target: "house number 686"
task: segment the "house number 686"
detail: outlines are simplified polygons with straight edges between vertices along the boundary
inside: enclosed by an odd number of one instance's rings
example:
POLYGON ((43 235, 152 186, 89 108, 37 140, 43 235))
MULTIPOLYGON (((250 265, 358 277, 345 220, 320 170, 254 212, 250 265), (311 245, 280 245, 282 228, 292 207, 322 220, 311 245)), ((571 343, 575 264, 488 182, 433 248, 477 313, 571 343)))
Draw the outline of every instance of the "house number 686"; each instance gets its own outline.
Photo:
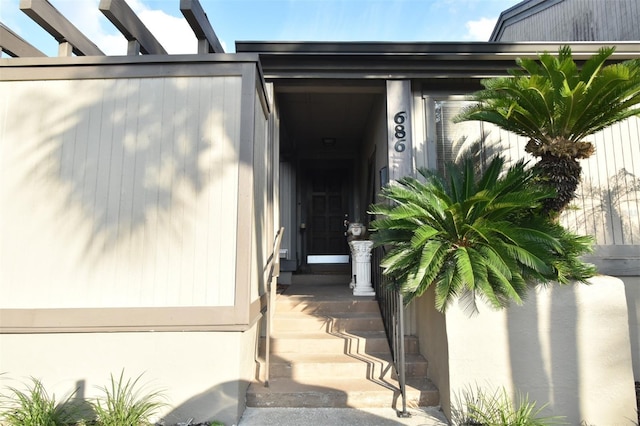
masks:
POLYGON ((394 117, 394 121, 395 125, 394 130, 394 136, 397 140, 394 145, 395 152, 403 152, 406 148, 405 141, 406 136, 406 132, 404 124, 406 120, 406 111, 401 111, 396 113, 394 117))

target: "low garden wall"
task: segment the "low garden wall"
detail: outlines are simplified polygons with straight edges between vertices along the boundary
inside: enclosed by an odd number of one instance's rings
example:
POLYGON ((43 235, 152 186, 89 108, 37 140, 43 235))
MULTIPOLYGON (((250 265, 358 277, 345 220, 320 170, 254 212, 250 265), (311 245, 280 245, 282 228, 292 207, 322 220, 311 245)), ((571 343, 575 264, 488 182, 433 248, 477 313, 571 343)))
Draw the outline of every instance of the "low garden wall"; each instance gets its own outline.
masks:
POLYGON ((640 276, 627 276, 619 278, 624 282, 628 308, 630 335, 634 376, 636 381, 640 382, 640 276))
POLYGON ((511 394, 519 392, 538 402, 538 406, 548 404, 543 414, 563 416, 569 424, 608 425, 636 425, 636 405, 627 297, 623 280, 607 276, 599 276, 592 279, 592 285, 552 286, 542 287, 531 293, 522 306, 513 306, 506 310, 496 311, 480 302, 478 306, 480 312, 470 312, 461 301, 449 307, 445 316, 434 311, 432 292, 427 293, 417 300, 416 314, 422 353, 429 358, 431 377, 440 389, 443 411, 451 416, 451 404, 464 390, 482 388, 491 391, 503 387, 511 394), (429 342, 430 337, 437 340, 429 342))

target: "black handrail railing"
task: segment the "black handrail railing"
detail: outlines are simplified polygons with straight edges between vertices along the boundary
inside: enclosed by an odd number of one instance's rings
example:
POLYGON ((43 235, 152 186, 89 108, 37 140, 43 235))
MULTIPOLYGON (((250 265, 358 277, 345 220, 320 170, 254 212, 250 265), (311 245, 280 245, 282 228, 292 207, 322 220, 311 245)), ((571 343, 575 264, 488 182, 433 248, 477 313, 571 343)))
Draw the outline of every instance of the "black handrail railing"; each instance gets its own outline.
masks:
POLYGON ((390 348, 392 353, 392 358, 398 379, 402 401, 402 410, 397 412, 399 417, 409 417, 410 415, 407 410, 405 354, 404 319, 404 303, 402 294, 393 287, 387 277, 383 275, 380 266, 381 261, 385 254, 384 247, 378 247, 373 250, 372 263, 373 272, 372 279, 374 286, 390 348))
POLYGON ((280 273, 280 260, 279 253, 284 230, 283 226, 276 234, 273 245, 273 250, 267 262, 266 267, 268 271, 266 286, 266 290, 262 301, 261 312, 265 321, 265 368, 264 383, 265 387, 269 387, 270 371, 270 350, 272 322, 275 308, 275 303, 277 284, 277 279, 280 273))

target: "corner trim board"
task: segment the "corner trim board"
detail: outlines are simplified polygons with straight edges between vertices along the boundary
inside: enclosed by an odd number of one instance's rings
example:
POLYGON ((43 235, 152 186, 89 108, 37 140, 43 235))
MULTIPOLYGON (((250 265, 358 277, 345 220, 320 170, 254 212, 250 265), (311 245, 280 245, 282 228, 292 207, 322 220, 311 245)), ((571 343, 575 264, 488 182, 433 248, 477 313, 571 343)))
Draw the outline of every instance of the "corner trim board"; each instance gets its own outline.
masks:
POLYGON ((236 306, 202 307, 156 307, 134 308, 74 308, 52 309, 0 309, 0 334, 63 333, 108 332, 215 331, 247 331, 260 317, 259 307, 250 310, 249 316, 236 306))

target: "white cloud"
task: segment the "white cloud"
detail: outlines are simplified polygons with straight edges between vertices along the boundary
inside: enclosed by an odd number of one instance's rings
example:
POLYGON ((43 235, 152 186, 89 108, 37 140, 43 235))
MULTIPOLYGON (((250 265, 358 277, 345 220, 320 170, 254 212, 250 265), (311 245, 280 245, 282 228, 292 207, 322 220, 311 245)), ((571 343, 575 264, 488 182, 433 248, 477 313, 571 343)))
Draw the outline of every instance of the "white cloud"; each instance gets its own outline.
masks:
POLYGON ((197 40, 188 23, 181 14, 178 18, 169 14, 161 10, 148 8, 141 0, 127 0, 130 6, 149 30, 153 33, 156 38, 169 54, 190 53, 197 53, 197 40))
MULTIPOLYGON (((109 22, 99 9, 99 0, 57 0, 51 3, 84 34, 96 44, 106 55, 125 55, 127 50, 127 42, 123 35, 109 22)), ((149 8, 140 0, 126 0, 129 6, 156 38, 169 54, 197 53, 197 41, 190 27, 182 15, 178 17, 168 14, 162 10, 149 8)))
POLYGON ((497 22, 497 18, 485 18, 483 17, 478 20, 474 20, 466 22, 465 26, 467 30, 467 33, 464 38, 465 40, 480 41, 488 41, 495 26, 497 22))
POLYGON ((155 36, 168 53, 172 54, 185 53, 197 53, 197 40, 187 21, 182 17, 175 17, 167 14, 160 10, 146 10, 139 13, 139 18, 155 36))
POLYGON ((83 1, 78 0, 68 1, 57 0, 51 2, 56 9, 71 22, 86 36, 100 48, 106 55, 122 55, 126 54, 126 40, 104 16, 99 9, 99 0, 83 1))

